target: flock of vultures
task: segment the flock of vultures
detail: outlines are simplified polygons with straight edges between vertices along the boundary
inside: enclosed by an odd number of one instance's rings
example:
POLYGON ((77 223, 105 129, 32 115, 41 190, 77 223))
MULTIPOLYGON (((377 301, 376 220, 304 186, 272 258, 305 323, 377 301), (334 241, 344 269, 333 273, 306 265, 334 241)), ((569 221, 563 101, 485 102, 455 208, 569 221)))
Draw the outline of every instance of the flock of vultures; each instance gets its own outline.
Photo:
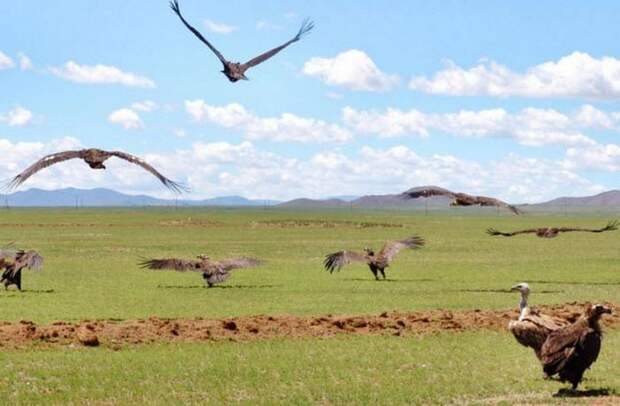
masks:
MULTIPOLYGON (((602 315, 611 313, 611 309, 601 304, 588 305, 581 317, 574 323, 538 312, 527 305, 530 289, 527 283, 521 283, 511 288, 521 294, 519 318, 509 323, 508 328, 520 344, 531 348, 542 364, 546 378, 558 375, 561 382, 570 381, 573 391, 577 388, 583 374, 596 360, 600 350, 602 336, 599 321, 602 315)), ((185 186, 162 175, 159 171, 139 157, 120 151, 108 151, 92 148, 88 149, 58 152, 44 157, 13 178, 7 187, 15 188, 40 171, 52 165, 73 159, 81 159, 93 169, 106 169, 104 162, 113 156, 139 166, 157 178, 164 186, 177 193, 188 191, 185 186)), ((144 268, 158 270, 193 271, 201 273, 208 287, 227 281, 234 269, 259 266, 263 261, 245 257, 217 260, 201 254, 196 260, 175 258, 145 259, 139 264, 144 268)), ((386 279, 385 272, 398 253, 404 249, 416 249, 425 246, 425 240, 417 235, 400 240, 389 241, 377 252, 370 248, 364 248, 362 252, 345 250, 329 254, 325 257, 324 267, 331 273, 352 262, 366 263, 376 280, 386 279)), ((298 41, 313 28, 313 23, 306 19, 294 37, 285 43, 243 63, 230 62, 197 30, 186 21, 180 11, 178 1, 174 0, 170 5, 183 24, 216 55, 223 65, 222 73, 232 82, 249 79, 244 75, 248 69, 265 61, 293 43, 298 41)), ((43 258, 37 251, 17 249, 12 243, 0 250, 1 283, 7 288, 13 284, 21 291, 22 270, 42 268, 43 258)), ((495 198, 457 193, 436 186, 412 190, 402 194, 402 199, 430 198, 438 195, 451 199, 451 206, 493 206, 506 209, 518 216, 523 213, 518 208, 495 198)), ((553 238, 564 232, 587 232, 598 233, 616 230, 619 222, 613 221, 601 228, 595 229, 556 227, 535 228, 510 232, 501 232, 490 227, 487 231, 488 235, 510 237, 531 232, 540 238, 553 238)))

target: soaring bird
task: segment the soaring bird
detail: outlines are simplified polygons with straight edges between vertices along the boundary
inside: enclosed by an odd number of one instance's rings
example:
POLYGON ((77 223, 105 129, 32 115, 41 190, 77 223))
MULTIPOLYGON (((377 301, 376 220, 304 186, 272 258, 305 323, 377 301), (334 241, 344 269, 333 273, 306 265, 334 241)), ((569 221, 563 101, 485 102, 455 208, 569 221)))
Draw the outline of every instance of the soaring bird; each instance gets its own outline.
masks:
POLYGON ((43 258, 40 254, 33 250, 23 251, 25 250, 15 250, 11 248, 4 248, 0 250, 0 269, 4 269, 0 281, 4 285, 6 290, 11 285, 16 285, 17 289, 21 291, 21 273, 23 269, 31 269, 38 270, 42 268, 43 262, 43 258))
POLYGON ((521 294, 521 299, 519 304, 520 314, 518 320, 513 320, 509 322, 508 329, 520 344, 533 349, 538 359, 541 359, 541 349, 549 334, 554 331, 569 324, 567 321, 542 314, 538 311, 530 308, 528 304, 528 298, 530 293, 530 289, 528 283, 519 283, 511 288, 512 291, 519 291, 521 294))
POLYGON ((231 271, 238 268, 245 268, 258 266, 262 263, 260 260, 246 257, 235 258, 218 261, 214 261, 205 255, 199 255, 197 260, 187 260, 174 258, 145 260, 139 264, 144 268, 156 270, 170 269, 182 272, 189 271, 201 272, 208 287, 221 283, 227 280, 230 276, 231 271))
POLYGON ((413 199, 423 197, 428 198, 434 196, 446 196, 452 199, 451 206, 493 206, 506 208, 517 215, 522 214, 522 212, 514 206, 494 198, 482 196, 475 196, 463 193, 456 193, 440 187, 430 186, 432 187, 415 188, 405 192, 401 196, 407 199, 413 199))
POLYGON ((326 256, 324 262, 325 269, 332 273, 340 270, 343 266, 352 262, 366 262, 377 281, 379 279, 377 271, 379 271, 384 279, 386 279, 385 270, 394 258, 402 249, 407 248, 415 249, 424 246, 425 242, 421 237, 413 236, 402 240, 392 241, 386 242, 380 252, 376 255, 372 249, 368 248, 364 248, 364 253, 346 250, 333 253, 326 256))
POLYGON ((588 305, 585 312, 575 323, 552 332, 542 346, 541 357, 544 372, 550 377, 557 374, 562 382, 569 381, 572 385, 572 390, 576 390, 584 373, 596 360, 600 352, 602 333, 599 321, 602 315, 612 313, 610 308, 600 304, 588 305))
POLYGON ((37 172, 54 164, 68 160, 78 158, 83 160, 93 169, 106 169, 103 163, 111 157, 116 157, 138 165, 155 176, 167 187, 175 192, 188 191, 184 186, 167 178, 160 173, 153 167, 138 157, 121 151, 108 151, 92 148, 91 149, 73 150, 60 152, 48 155, 33 164, 17 176, 7 185, 9 189, 16 188, 37 172))
POLYGON ((618 229, 618 220, 608 222, 607 226, 597 229, 574 228, 564 227, 557 228, 557 227, 536 228, 510 232, 501 232, 493 228, 488 228, 487 233, 492 236, 497 236, 499 235, 509 237, 521 234, 532 233, 541 238, 552 238, 556 237, 563 232, 586 232, 599 233, 607 231, 613 231, 618 229))
POLYGON ((170 1, 170 6, 180 19, 185 26, 201 41, 216 55, 223 65, 222 73, 232 82, 236 82, 239 80, 250 80, 244 75, 248 69, 257 65, 272 57, 279 52, 291 44, 298 41, 314 27, 313 21, 304 20, 297 34, 290 40, 285 43, 262 54, 244 63, 233 62, 229 61, 197 30, 185 20, 180 11, 178 0, 170 1))

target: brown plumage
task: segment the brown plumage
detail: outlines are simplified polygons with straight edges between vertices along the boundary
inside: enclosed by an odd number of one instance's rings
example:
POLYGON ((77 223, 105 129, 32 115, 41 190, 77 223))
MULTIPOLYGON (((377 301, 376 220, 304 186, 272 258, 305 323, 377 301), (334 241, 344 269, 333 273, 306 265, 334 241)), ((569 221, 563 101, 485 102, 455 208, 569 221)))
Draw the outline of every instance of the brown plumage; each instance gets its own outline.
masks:
POLYGON ((425 242, 421 237, 413 236, 406 239, 386 242, 380 252, 376 256, 372 249, 368 248, 364 249, 365 253, 361 253, 353 251, 341 251, 327 255, 324 261, 324 265, 325 269, 332 273, 340 270, 343 266, 352 262, 364 262, 368 265, 376 280, 379 280, 378 273, 379 271, 385 280, 386 279, 385 270, 397 254, 404 248, 410 248, 414 249, 424 246, 425 242))
POLYGON ((0 283, 4 284, 6 290, 11 285, 15 285, 19 291, 21 289, 21 276, 22 270, 26 269, 41 270, 43 263, 43 257, 34 250, 30 250, 26 251, 22 250, 17 250, 9 247, 9 248, 0 249, 0 269, 4 270, 0 279, 0 283))
POLYGON ((550 333, 569 324, 567 321, 547 315, 543 314, 536 310, 530 308, 527 301, 530 293, 530 289, 528 283, 521 283, 510 288, 513 291, 519 291, 521 294, 520 307, 520 315, 518 319, 509 322, 508 329, 520 344, 533 349, 538 359, 541 359, 541 350, 544 343, 550 333))
POLYGON ((463 193, 457 193, 443 188, 431 186, 433 187, 414 188, 403 193, 402 196, 407 199, 413 199, 423 197, 427 198, 435 196, 445 196, 453 199, 450 205, 453 206, 493 206, 505 208, 517 215, 522 214, 522 212, 514 206, 495 198, 480 196, 475 196, 463 193))
POLYGON ((259 265, 263 262, 257 259, 245 257, 235 258, 218 261, 214 261, 205 255, 199 255, 197 260, 189 260, 174 258, 156 259, 145 260, 139 264, 144 268, 156 270, 174 270, 182 272, 189 271, 201 272, 206 283, 210 288, 215 284, 222 283, 230 277, 230 271, 240 268, 254 267, 259 265))
POLYGON ((116 157, 137 165, 141 167, 155 176, 167 187, 177 193, 188 190, 184 186, 167 178, 160 173, 153 167, 141 159, 133 155, 119 151, 108 151, 92 148, 91 149, 73 150, 60 152, 48 155, 33 164, 17 176, 7 185, 9 189, 16 188, 37 172, 57 163, 73 159, 82 159, 93 169, 106 169, 104 162, 111 157, 116 157))
POLYGON ((610 308, 600 304, 588 306, 584 314, 573 324, 557 330, 551 333, 543 345, 541 357, 545 374, 550 377, 557 374, 562 382, 569 381, 572 385, 572 390, 576 389, 582 378, 583 374, 596 360, 600 352, 602 333, 599 323, 600 317, 604 314, 612 314, 610 308))
POLYGON ((563 227, 558 228, 556 227, 536 228, 510 232, 501 232, 493 228, 488 228, 487 233, 492 236, 497 236, 499 235, 509 237, 521 234, 533 233, 540 238, 552 238, 556 237, 563 232, 586 232, 599 233, 607 231, 613 231, 618 229, 618 221, 614 220, 609 222, 606 226, 598 229, 575 228, 563 227))
POLYGON ((244 74, 248 69, 257 65, 270 58, 291 44, 298 41, 307 33, 314 28, 314 23, 306 19, 302 24, 297 34, 290 40, 285 43, 262 54, 244 63, 237 63, 229 61, 197 30, 185 20, 180 11, 178 0, 170 1, 170 6, 180 19, 185 26, 201 41, 216 55, 223 65, 224 70, 220 71, 232 82, 240 80, 249 80, 244 74))

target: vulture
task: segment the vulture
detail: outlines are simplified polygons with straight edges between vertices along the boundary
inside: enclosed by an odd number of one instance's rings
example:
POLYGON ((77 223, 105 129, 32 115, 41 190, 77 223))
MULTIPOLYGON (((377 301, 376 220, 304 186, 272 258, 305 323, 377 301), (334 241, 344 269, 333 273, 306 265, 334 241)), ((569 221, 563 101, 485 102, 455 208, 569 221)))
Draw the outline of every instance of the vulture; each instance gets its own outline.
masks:
POLYGON ((561 382, 569 381, 572 385, 572 390, 576 390, 584 373, 596 360, 600 352, 602 333, 599 321, 602 315, 612 313, 610 308, 600 304, 588 305, 585 312, 575 323, 552 332, 543 345, 541 355, 541 360, 545 374, 550 377, 558 374, 561 382))
POLYGON ((413 199, 423 197, 428 198, 434 196, 446 196, 452 199, 451 206, 494 206, 507 209, 517 215, 522 214, 522 212, 514 206, 506 203, 498 199, 482 196, 475 196, 463 193, 456 193, 440 187, 425 187, 423 188, 417 188, 404 192, 401 196, 407 199, 413 199))
POLYGON ((533 349, 538 359, 541 359, 541 350, 544 343, 550 333, 569 324, 563 319, 556 318, 543 314, 536 310, 532 309, 528 306, 528 300, 530 289, 528 283, 519 283, 511 288, 511 291, 519 291, 521 294, 521 299, 519 304, 520 314, 518 320, 513 320, 509 322, 508 329, 520 344, 533 349))
POLYGON ((586 232, 599 233, 607 231, 618 230, 618 221, 613 220, 609 222, 606 226, 598 229, 573 228, 565 227, 556 228, 558 227, 536 228, 510 232, 501 232, 493 228, 488 228, 487 233, 492 236, 497 236, 499 235, 509 237, 521 234, 534 233, 537 237, 546 238, 552 238, 556 237, 563 232, 586 232))
POLYGON ((170 6, 180 19, 183 24, 202 42, 214 53, 223 65, 222 73, 227 77, 230 82, 236 82, 239 80, 250 80, 244 75, 247 70, 263 62, 272 57, 285 48, 293 43, 298 41, 306 34, 314 28, 314 23, 308 20, 304 20, 297 34, 291 39, 285 43, 262 54, 244 63, 233 62, 229 61, 197 30, 185 20, 180 11, 178 0, 170 1, 170 6))
POLYGON ((25 250, 15 250, 11 248, 5 248, 0 251, 0 269, 4 270, 1 277, 0 283, 4 284, 6 290, 11 285, 16 285, 17 289, 21 291, 21 273, 23 269, 29 269, 40 270, 43 264, 43 258, 40 254, 33 250, 23 251, 25 250))
POLYGON ((216 284, 222 283, 228 279, 232 269, 254 267, 259 265, 263 262, 257 259, 245 257, 235 258, 218 261, 214 261, 205 255, 199 255, 197 260, 189 260, 173 258, 145 260, 139 264, 144 268, 159 270, 168 269, 182 272, 189 271, 201 272, 206 283, 209 288, 216 284))
POLYGON ((73 150, 60 152, 48 155, 33 164, 14 178, 8 185, 9 189, 16 188, 37 172, 54 164, 76 158, 84 160, 92 169, 106 169, 104 162, 111 157, 116 157, 138 165, 155 176, 167 187, 171 190, 178 193, 188 190, 184 186, 167 178, 160 173, 153 167, 138 157, 121 151, 108 151, 92 148, 91 149, 73 150))
POLYGON ((324 262, 325 269, 332 273, 336 270, 339 271, 343 266, 352 262, 364 262, 368 265, 376 280, 379 280, 378 273, 379 271, 384 279, 386 279, 385 270, 393 259, 402 249, 407 248, 415 249, 424 246, 425 242, 420 236, 413 236, 402 240, 391 241, 386 242, 380 252, 377 255, 371 248, 364 248, 364 253, 346 250, 333 253, 326 256, 324 262))

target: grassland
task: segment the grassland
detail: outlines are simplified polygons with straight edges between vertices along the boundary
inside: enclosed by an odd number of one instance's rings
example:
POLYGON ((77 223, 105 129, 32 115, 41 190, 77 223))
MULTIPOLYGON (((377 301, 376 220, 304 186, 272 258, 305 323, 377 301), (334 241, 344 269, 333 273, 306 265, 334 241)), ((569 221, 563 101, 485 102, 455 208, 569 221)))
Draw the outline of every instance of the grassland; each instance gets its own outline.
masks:
MULTIPOLYGON (((506 308, 517 306, 517 296, 501 292, 520 280, 532 283, 532 303, 560 303, 576 301, 620 301, 620 240, 617 233, 591 234, 572 233, 548 241, 529 236, 493 239, 483 232, 489 226, 507 230, 544 225, 603 226, 610 215, 540 216, 517 216, 471 213, 466 210, 430 214, 392 211, 319 211, 195 209, 39 210, 0 210, 0 242, 15 241, 19 247, 38 249, 47 259, 43 273, 24 273, 24 292, 0 292, 3 321, 30 320, 43 324, 57 320, 106 319, 221 317, 260 314, 290 314, 301 315, 377 313, 387 310, 506 308), (267 262, 262 268, 237 271, 222 288, 205 289, 199 274, 145 271, 136 266, 141 257, 192 256, 203 253, 215 258, 237 255, 257 256, 267 262), (320 267, 324 254, 341 249, 379 248, 384 241, 413 234, 422 235, 428 242, 423 250, 402 252, 388 271, 388 282, 375 282, 366 267, 354 264, 331 276, 320 267)), ((343 337, 320 340, 273 340, 260 342, 135 346, 116 352, 106 349, 30 349, 0 353, 0 402, 68 402, 159 403, 221 401, 320 403, 416 403, 477 402, 538 403, 567 401, 549 397, 561 385, 542 380, 533 355, 504 333, 476 332, 421 337, 343 337)), ((619 332, 609 333, 601 359, 588 375, 587 387, 620 392, 619 332)))

